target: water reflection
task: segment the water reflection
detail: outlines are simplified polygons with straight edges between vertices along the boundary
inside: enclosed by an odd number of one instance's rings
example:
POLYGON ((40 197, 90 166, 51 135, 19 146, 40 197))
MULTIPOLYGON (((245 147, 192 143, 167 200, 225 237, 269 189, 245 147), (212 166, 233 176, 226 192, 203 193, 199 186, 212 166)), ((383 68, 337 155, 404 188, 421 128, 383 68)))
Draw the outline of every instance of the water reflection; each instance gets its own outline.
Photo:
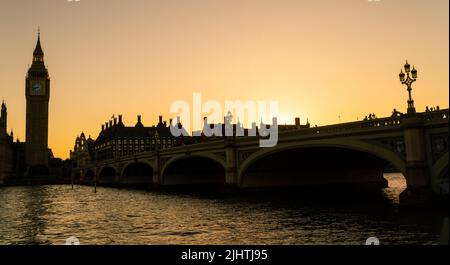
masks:
POLYGON ((385 172, 384 177, 389 183, 389 187, 383 190, 384 196, 389 199, 391 199, 393 203, 398 204, 399 202, 399 194, 403 191, 404 191, 407 185, 406 183, 406 179, 404 178, 403 174, 399 173, 386 173, 385 172))
POLYGON ((400 175, 385 176, 390 182, 390 187, 384 191, 384 196, 393 200, 393 204, 361 201, 357 198, 353 201, 340 202, 328 201, 317 203, 305 200, 300 196, 235 195, 231 196, 197 195, 184 193, 137 191, 100 188, 95 195, 91 187, 77 186, 72 190, 70 186, 18 187, 0 188, 0 199, 3 203, 0 209, 0 244, 64 244, 66 238, 76 236, 82 244, 363 244, 368 237, 377 236, 383 244, 438 244, 443 214, 435 211, 410 212, 401 210, 394 203, 398 201, 398 195, 404 188, 404 180, 400 175))

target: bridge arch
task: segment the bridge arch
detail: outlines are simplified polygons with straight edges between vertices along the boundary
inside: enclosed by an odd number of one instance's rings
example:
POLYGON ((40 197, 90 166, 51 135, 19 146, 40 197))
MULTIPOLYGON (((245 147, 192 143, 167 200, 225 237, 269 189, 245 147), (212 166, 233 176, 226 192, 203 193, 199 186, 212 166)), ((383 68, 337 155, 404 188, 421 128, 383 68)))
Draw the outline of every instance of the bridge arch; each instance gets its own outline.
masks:
POLYGON ((129 185, 141 185, 148 184, 152 183, 153 173, 154 169, 152 164, 147 161, 138 160, 140 161, 134 161, 129 163, 124 166, 122 171, 120 180, 120 184, 129 185))
POLYGON ((248 157, 238 168, 238 180, 239 186, 243 187, 244 186, 245 175, 248 169, 255 163, 269 156, 289 151, 305 149, 313 150, 316 148, 335 148, 349 151, 358 152, 375 157, 393 165, 405 176, 406 166, 405 161, 399 156, 393 152, 383 147, 358 140, 336 139, 331 140, 313 140, 296 143, 282 143, 272 148, 267 148, 259 150, 248 157))
POLYGON ((198 154, 181 155, 170 158, 162 167, 161 172, 161 181, 163 185, 182 185, 205 184, 225 184, 225 173, 226 165, 225 161, 216 155, 207 153, 196 153, 198 154))
POLYGON ((140 159, 138 160, 134 160, 127 163, 123 166, 121 172, 120 171, 120 176, 124 176, 125 170, 131 166, 129 165, 138 164, 145 164, 152 168, 153 170, 154 166, 153 163, 147 160, 144 160, 140 159))
POLYGON ((115 182, 116 172, 117 172, 115 168, 111 166, 104 166, 104 167, 100 169, 97 182, 100 184, 112 184, 115 182))

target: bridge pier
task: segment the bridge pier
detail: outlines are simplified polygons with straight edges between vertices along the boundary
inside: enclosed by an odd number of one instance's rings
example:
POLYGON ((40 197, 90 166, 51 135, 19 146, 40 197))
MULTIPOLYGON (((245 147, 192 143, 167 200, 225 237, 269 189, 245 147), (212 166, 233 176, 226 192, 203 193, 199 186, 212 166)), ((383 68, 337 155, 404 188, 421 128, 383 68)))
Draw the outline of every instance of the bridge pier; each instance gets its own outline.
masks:
POLYGON ((118 186, 120 186, 122 181, 122 175, 121 175, 123 170, 123 166, 125 166, 119 161, 118 161, 116 169, 117 169, 116 171, 115 180, 115 184, 118 186))
POLYGON ((155 154, 153 158, 153 171, 152 182, 150 186, 155 187, 159 187, 162 183, 161 169, 160 164, 160 156, 159 152, 155 154))
POLYGON ((236 149, 235 145, 234 140, 228 140, 226 143, 225 147, 226 155, 226 162, 225 179, 225 183, 226 189, 230 189, 232 190, 238 187, 238 175, 237 170, 236 149))
POLYGON ((119 172, 116 172, 115 176, 114 177, 114 184, 112 185, 119 186, 121 185, 121 177, 119 172))
POLYGON ((94 175, 93 173, 92 185, 96 186, 95 187, 95 189, 96 189, 98 178, 99 171, 98 166, 97 164, 93 170, 94 175))
POLYGON ((400 203, 405 205, 412 204, 422 204, 430 202, 433 196, 433 193, 431 187, 431 179, 427 165, 425 141, 423 121, 422 119, 414 115, 405 117, 402 121, 404 136, 406 156, 406 169, 405 176, 407 183, 407 189, 400 194, 400 203))

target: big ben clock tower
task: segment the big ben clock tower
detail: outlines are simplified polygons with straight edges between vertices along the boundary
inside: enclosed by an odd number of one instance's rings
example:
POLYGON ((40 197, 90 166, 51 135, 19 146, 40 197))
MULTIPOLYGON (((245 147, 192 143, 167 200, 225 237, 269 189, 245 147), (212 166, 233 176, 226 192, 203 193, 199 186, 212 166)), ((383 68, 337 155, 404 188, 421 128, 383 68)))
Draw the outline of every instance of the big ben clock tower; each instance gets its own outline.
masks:
POLYGON ((31 66, 28 71, 26 78, 26 87, 25 91, 26 99, 26 163, 27 167, 39 165, 48 166, 49 155, 48 148, 48 107, 50 95, 50 81, 48 73, 44 63, 44 54, 40 42, 40 33, 38 33, 38 40, 33 55, 33 61, 31 66))

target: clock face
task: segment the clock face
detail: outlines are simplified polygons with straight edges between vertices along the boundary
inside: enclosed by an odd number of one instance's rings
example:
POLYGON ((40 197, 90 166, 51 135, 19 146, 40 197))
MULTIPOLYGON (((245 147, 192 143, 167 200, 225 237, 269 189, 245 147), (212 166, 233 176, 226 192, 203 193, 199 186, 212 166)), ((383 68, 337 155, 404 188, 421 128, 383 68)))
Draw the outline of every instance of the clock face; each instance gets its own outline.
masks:
POLYGON ((41 88, 41 87, 40 83, 37 83, 32 86, 32 90, 35 92, 40 92, 41 88))
POLYGON ((44 87, 41 82, 36 82, 36 81, 31 83, 30 94, 33 95, 43 95, 45 94, 44 89, 44 87))

